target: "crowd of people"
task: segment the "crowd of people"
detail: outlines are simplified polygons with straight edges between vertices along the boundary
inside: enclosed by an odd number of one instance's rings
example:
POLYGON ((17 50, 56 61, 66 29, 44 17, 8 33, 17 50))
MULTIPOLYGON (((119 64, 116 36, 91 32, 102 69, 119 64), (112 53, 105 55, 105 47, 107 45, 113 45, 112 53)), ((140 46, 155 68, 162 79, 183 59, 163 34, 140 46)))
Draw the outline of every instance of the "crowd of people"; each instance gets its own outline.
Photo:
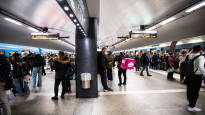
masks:
MULTIPOLYGON (((118 69, 119 86, 127 84, 127 69, 121 66, 123 62, 123 58, 131 58, 135 59, 135 65, 136 71, 140 71, 140 76, 144 76, 143 71, 146 70, 147 76, 152 76, 149 71, 150 68, 158 70, 159 69, 166 70, 168 74, 167 75, 167 80, 174 80, 173 74, 178 70, 180 74, 180 82, 187 84, 187 98, 189 102, 188 111, 201 111, 201 109, 195 107, 197 99, 199 95, 199 91, 202 81, 204 75, 205 77, 205 71, 204 67, 205 63, 204 57, 201 53, 203 52, 201 45, 193 46, 193 51, 188 53, 183 51, 180 56, 176 58, 175 53, 171 52, 163 55, 144 52, 133 57, 129 57, 129 56, 122 52, 118 54, 113 55, 112 52, 108 52, 108 48, 102 48, 102 52, 98 52, 97 59, 97 65, 98 74, 100 75, 102 84, 104 91, 114 91, 108 86, 107 82, 108 80, 113 81, 113 68, 116 66, 118 69), (190 71, 181 73, 179 70, 184 70, 182 69, 190 66, 182 67, 183 65, 192 62, 193 72, 189 75, 190 71), (124 79, 122 81, 122 74, 124 79)), ((75 55, 68 56, 64 52, 60 51, 58 55, 54 54, 49 54, 45 56, 38 54, 33 53, 23 56, 15 52, 11 57, 8 58, 4 55, 0 55, 0 102, 3 106, 3 111, 5 115, 11 115, 11 112, 5 90, 11 89, 14 94, 22 96, 30 94, 29 82, 31 77, 31 85, 33 90, 37 87, 42 87, 42 75, 46 75, 45 67, 47 62, 51 71, 55 70, 54 96, 50 99, 58 100, 58 92, 60 83, 62 84, 62 88, 61 97, 63 99, 66 92, 71 94, 71 85, 70 80, 75 79, 73 77, 77 71, 75 65, 75 55)))
POLYGON ((11 115, 11 112, 8 100, 8 97, 6 92, 11 90, 11 93, 16 96, 25 96, 30 94, 31 93, 30 89, 30 85, 29 83, 31 80, 31 84, 32 90, 36 91, 37 87, 41 88, 43 84, 42 81, 42 75, 46 75, 45 67, 47 62, 50 67, 51 71, 55 70, 55 79, 54 90, 55 96, 51 98, 54 99, 58 99, 57 97, 59 84, 62 82, 63 89, 62 92, 61 98, 64 98, 64 95, 67 91, 67 93, 71 93, 71 89, 70 80, 75 72, 75 57, 71 56, 66 56, 63 52, 59 52, 59 54, 58 55, 54 54, 50 54, 43 56, 39 55, 41 54, 32 53, 23 56, 18 53, 14 53, 13 55, 8 58, 4 55, 0 55, 0 104, 2 105, 3 109, 3 114, 6 115, 11 115))

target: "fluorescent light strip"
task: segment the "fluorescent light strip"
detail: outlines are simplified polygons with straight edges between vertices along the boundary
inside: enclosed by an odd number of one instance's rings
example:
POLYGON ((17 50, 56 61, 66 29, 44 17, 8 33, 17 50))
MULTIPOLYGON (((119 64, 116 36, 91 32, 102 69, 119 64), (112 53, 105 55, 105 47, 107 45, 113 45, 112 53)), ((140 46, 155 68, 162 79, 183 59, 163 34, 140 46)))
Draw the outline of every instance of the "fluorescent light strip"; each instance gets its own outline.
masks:
POLYGON ((192 7, 185 11, 187 13, 189 13, 202 7, 205 6, 205 1, 204 1, 199 4, 192 7))
POLYGON ((30 27, 26 27, 30 30, 36 32, 38 32, 38 30, 34 28, 30 27))
POLYGON ((8 18, 3 18, 6 20, 13 23, 18 25, 22 25, 23 24, 15 20, 8 18))
POLYGON ((168 19, 161 22, 160 25, 164 25, 173 21, 177 18, 173 17, 170 17, 172 18, 168 18, 168 19))

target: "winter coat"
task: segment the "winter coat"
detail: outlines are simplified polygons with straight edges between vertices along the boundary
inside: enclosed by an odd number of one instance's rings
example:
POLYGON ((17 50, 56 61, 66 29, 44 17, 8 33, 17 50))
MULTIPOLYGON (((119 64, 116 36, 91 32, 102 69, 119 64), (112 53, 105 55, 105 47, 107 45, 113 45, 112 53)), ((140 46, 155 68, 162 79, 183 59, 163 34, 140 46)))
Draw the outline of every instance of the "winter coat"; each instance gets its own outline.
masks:
POLYGON ((66 78, 66 72, 67 74, 69 60, 68 57, 64 57, 64 59, 56 58, 54 62, 55 77, 55 79, 62 79, 66 78))
POLYGON ((113 67, 113 62, 114 60, 112 55, 110 55, 107 57, 108 63, 108 69, 112 69, 113 67))
POLYGON ((98 52, 97 58, 97 62, 98 72, 99 73, 105 72, 107 67, 108 67, 108 62, 106 57, 102 52, 98 52))
POLYGON ((167 59, 167 68, 172 68, 173 67, 174 69, 176 61, 176 60, 177 59, 171 56, 168 56, 167 59))
POLYGON ((149 60, 148 56, 144 55, 141 57, 141 62, 142 66, 148 66, 149 64, 149 60))

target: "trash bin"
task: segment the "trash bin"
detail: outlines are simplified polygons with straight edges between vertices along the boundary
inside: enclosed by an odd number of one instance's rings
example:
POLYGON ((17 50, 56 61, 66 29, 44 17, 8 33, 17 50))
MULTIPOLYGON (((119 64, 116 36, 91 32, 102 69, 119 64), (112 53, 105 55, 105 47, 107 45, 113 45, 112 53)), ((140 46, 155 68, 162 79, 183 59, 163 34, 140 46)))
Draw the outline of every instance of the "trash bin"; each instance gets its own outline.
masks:
POLYGON ((90 88, 91 74, 89 73, 81 73, 81 74, 82 88, 85 89, 89 89, 90 88))

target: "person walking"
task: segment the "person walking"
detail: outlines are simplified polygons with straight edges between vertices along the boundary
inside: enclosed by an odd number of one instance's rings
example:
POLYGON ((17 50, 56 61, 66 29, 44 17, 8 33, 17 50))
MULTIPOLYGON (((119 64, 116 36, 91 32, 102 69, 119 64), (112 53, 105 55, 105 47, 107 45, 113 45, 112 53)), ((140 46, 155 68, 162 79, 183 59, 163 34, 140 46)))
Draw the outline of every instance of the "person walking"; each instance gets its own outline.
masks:
POLYGON ((204 66, 205 62, 204 56, 200 55, 203 51, 201 46, 199 45, 195 45, 193 48, 193 52, 185 57, 185 58, 180 61, 179 66, 183 66, 183 62, 188 61, 186 60, 190 61, 191 60, 193 62, 191 67, 190 65, 189 68, 192 68, 192 74, 188 74, 190 75, 186 74, 190 72, 191 71, 184 73, 186 75, 185 82, 187 86, 187 99, 189 103, 188 107, 188 111, 195 112, 203 111, 199 108, 195 107, 196 105, 197 100, 199 96, 199 93, 202 82, 202 80, 205 75, 205 70, 204 66))
POLYGON ((2 104, 3 110, 3 115, 11 115, 11 111, 7 96, 5 88, 6 85, 9 85, 7 81, 9 77, 11 69, 11 67, 5 55, 0 55, 0 104, 2 104))
POLYGON ((118 83, 119 86, 124 85, 126 85, 127 78, 126 74, 127 70, 126 69, 121 67, 123 57, 124 58, 126 58, 124 54, 121 52, 120 55, 117 60, 118 62, 118 71, 119 85, 118 83), (124 79, 123 83, 122 84, 122 80, 121 76, 123 73, 124 79))
POLYGON ((112 71, 113 67, 113 63, 114 59, 112 54, 113 53, 109 52, 107 57, 108 63, 107 72, 108 80, 112 81, 113 79, 112 71))
POLYGON ((38 79, 37 86, 40 87, 42 86, 42 68, 44 65, 43 57, 39 54, 36 54, 33 59, 33 63, 32 78, 32 87, 35 88, 36 88, 36 78, 38 74, 38 79))
POLYGON ((58 57, 53 60, 55 60, 54 62, 55 78, 54 90, 55 96, 50 99, 57 100, 58 100, 58 92, 60 83, 62 83, 62 87, 61 98, 64 99, 64 95, 67 89, 67 80, 66 75, 68 68, 69 58, 65 56, 64 52, 60 51, 59 54, 59 56, 58 57))
POLYGON ((152 76, 149 72, 149 62, 150 62, 148 57, 148 53, 144 53, 141 58, 141 62, 142 66, 143 67, 141 71, 140 76, 144 76, 143 73, 143 72, 146 68, 147 76, 152 76))
POLYGON ((108 87, 107 82, 107 75, 106 74, 108 63, 106 56, 107 52, 107 48, 105 47, 103 47, 101 52, 98 52, 97 59, 98 73, 99 73, 101 77, 101 81, 104 89, 104 91, 114 91, 112 89, 108 87))

